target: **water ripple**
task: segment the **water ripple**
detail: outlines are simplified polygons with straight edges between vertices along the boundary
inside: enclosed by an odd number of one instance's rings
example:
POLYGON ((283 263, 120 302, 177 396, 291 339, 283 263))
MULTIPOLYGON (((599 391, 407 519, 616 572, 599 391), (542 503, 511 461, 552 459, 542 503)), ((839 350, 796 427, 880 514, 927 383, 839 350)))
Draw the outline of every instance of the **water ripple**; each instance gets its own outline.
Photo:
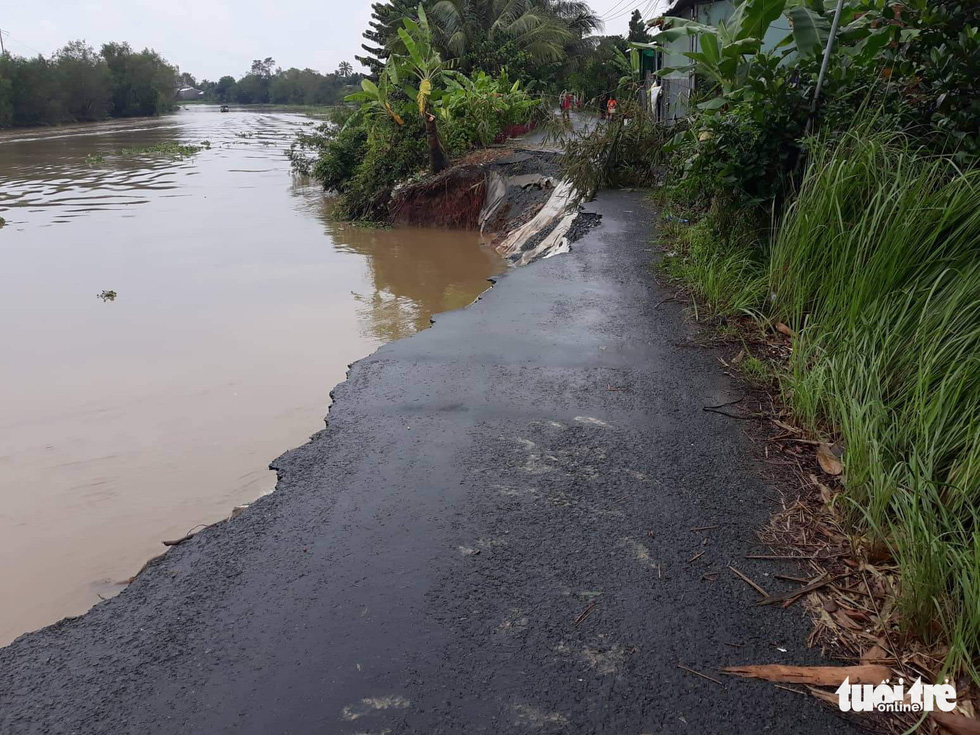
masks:
POLYGON ((176 192, 189 177, 198 175, 200 166, 232 157, 247 164, 225 170, 230 174, 249 176, 268 174, 282 168, 285 149, 307 120, 297 115, 242 113, 221 114, 216 108, 198 107, 161 118, 121 121, 38 130, 17 130, 0 133, 0 209, 9 221, 34 225, 64 224, 83 214, 143 205, 158 198, 177 198, 192 195, 176 192), (128 153, 122 156, 121 151, 163 143, 202 146, 200 153, 177 161, 165 156, 128 153))

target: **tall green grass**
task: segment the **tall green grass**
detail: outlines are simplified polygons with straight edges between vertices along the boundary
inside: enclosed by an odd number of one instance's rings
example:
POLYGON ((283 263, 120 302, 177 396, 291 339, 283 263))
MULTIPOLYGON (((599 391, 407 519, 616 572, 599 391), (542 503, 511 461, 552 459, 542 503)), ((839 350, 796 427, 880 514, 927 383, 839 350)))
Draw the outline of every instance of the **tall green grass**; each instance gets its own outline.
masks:
MULTIPOLYGON (((831 431, 844 445, 845 486, 853 523, 873 538, 888 544, 901 568, 900 610, 903 624, 926 640, 949 645, 948 665, 980 680, 975 662, 980 660, 980 171, 957 171, 949 159, 932 157, 914 149, 900 136, 854 130, 832 145, 814 143, 801 191, 786 211, 763 261, 764 298, 754 306, 769 319, 787 322, 798 334, 782 384, 785 396, 798 418, 816 432, 831 431)), ((759 292, 752 272, 731 271, 737 282, 721 288, 714 281, 727 279, 725 260, 732 253, 716 252, 717 268, 688 274, 707 283, 701 294, 759 292)))
POLYGON ((891 545, 902 572, 901 610, 904 622, 922 636, 951 643, 951 663, 977 674, 973 663, 980 654, 980 213, 980 172, 960 172, 945 158, 928 157, 910 148, 901 136, 854 131, 832 147, 816 146, 800 194, 787 212, 770 251, 769 270, 772 315, 799 331, 784 387, 791 406, 814 428, 828 423, 839 431, 845 447, 846 488, 857 522, 867 524, 870 533, 891 545))
POLYGON ((662 263, 663 268, 673 277, 686 283, 702 303, 708 306, 712 313, 724 315, 747 315, 761 320, 760 306, 764 301, 767 284, 760 251, 752 245, 752 238, 746 227, 719 226, 717 212, 711 212, 692 226, 681 225, 676 217, 662 225, 662 238, 672 249, 662 263))

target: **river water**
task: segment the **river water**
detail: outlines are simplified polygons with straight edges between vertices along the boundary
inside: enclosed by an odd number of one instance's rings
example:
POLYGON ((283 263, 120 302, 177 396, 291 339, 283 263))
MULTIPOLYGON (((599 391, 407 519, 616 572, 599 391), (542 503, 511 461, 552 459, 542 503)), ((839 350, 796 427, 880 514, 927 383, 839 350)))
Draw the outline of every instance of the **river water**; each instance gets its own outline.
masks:
POLYGON ((470 304, 506 266, 472 234, 418 229, 371 230, 331 221, 328 202, 317 187, 292 177, 283 151, 309 118, 287 113, 239 111, 197 106, 163 118, 43 130, 9 131, 0 136, 0 255, 0 622, 0 644, 108 598, 151 557, 164 550, 161 540, 181 537, 196 525, 216 522, 275 486, 268 462, 321 428, 331 388, 343 379, 347 365, 385 343, 427 327, 430 315, 470 304), (212 147, 179 162, 160 156, 118 154, 124 149, 170 142, 198 145, 205 140, 212 147), (96 297, 102 291, 116 291, 114 302, 96 297))

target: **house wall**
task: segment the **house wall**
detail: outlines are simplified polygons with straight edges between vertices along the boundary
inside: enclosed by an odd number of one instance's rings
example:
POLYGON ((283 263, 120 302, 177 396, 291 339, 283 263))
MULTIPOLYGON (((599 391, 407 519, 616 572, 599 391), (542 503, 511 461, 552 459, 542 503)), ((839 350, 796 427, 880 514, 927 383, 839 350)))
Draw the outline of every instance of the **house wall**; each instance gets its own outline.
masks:
MULTIPOLYGON (((689 101, 695 87, 695 81, 692 74, 681 72, 674 72, 664 77, 659 114, 662 119, 673 121, 687 116, 689 101)), ((711 2, 704 2, 677 14, 677 16, 695 20, 702 24, 716 26, 730 16, 734 11, 734 5, 728 0, 718 0, 711 2)), ((677 67, 685 65, 691 61, 683 54, 700 50, 697 37, 683 37, 668 43, 662 59, 662 67, 677 67)), ((771 50, 791 32, 788 19, 781 17, 771 25, 763 39, 763 50, 771 50)))

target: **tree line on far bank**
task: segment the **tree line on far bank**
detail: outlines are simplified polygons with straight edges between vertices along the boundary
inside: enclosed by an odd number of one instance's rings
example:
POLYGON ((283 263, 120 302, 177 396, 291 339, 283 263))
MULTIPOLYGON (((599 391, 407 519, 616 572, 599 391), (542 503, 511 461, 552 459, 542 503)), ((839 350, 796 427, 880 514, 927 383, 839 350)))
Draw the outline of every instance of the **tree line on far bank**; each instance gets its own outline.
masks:
POLYGON ((42 56, 27 58, 5 54, 0 57, 0 128, 45 125, 103 120, 107 118, 156 115, 175 108, 174 95, 177 70, 157 53, 149 49, 137 52, 125 43, 106 43, 97 51, 82 41, 73 41, 47 59, 42 56))
POLYGON ((217 103, 305 105, 335 105, 359 86, 362 76, 346 61, 334 73, 322 74, 312 69, 276 68, 273 59, 256 60, 248 73, 239 78, 224 76, 216 82, 204 80, 199 83, 191 74, 181 72, 153 50, 134 51, 128 43, 106 43, 98 51, 83 41, 73 41, 48 58, 40 55, 28 58, 6 54, 0 55, 0 128, 41 126, 77 122, 91 122, 114 118, 157 115, 177 109, 176 91, 182 86, 191 86, 204 92, 203 100, 217 103))
POLYGON ((218 81, 203 80, 198 82, 193 75, 186 73, 180 75, 181 84, 202 90, 204 101, 219 103, 298 105, 334 105, 342 102, 344 97, 359 85, 363 75, 356 74, 350 62, 343 62, 334 73, 322 74, 310 68, 301 69, 295 68, 284 69, 277 68, 274 59, 268 58, 253 61, 250 71, 237 80, 231 75, 222 76, 218 81))

